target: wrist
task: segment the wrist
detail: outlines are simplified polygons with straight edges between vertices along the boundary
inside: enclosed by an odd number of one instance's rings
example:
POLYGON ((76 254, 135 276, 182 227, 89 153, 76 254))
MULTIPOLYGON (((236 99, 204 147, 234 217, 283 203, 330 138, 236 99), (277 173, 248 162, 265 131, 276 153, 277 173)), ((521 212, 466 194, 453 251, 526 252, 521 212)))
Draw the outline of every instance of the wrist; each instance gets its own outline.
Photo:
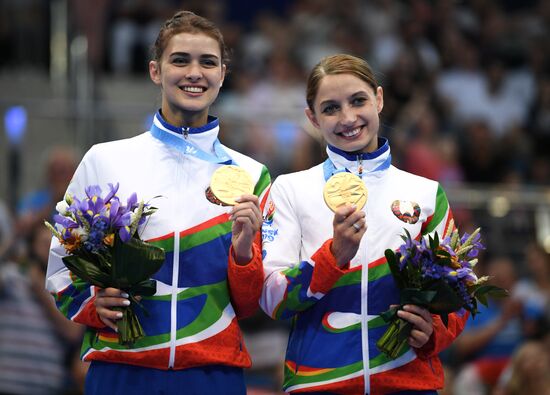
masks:
POLYGON ((333 242, 330 243, 330 249, 329 247, 330 252, 334 258, 337 267, 338 266, 340 268, 344 267, 348 265, 349 265, 349 261, 342 260, 340 257, 342 255, 335 252, 335 251, 333 242))
POLYGON ((239 253, 234 250, 236 249, 232 249, 232 253, 233 259, 237 265, 242 266, 244 266, 248 264, 253 258, 253 253, 252 249, 247 252, 249 253, 245 254, 239 253))

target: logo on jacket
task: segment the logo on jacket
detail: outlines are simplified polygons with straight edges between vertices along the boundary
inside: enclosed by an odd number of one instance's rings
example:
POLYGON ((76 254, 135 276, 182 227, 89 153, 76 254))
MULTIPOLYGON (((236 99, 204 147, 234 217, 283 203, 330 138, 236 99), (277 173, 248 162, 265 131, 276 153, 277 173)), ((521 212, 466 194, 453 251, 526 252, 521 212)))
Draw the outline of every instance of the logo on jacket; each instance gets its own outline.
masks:
POLYGON ((421 210, 418 203, 410 201, 396 200, 391 204, 391 209, 394 215, 400 220, 406 223, 410 224, 414 224, 418 222, 421 210))
POLYGON ((224 206, 228 206, 228 205, 219 200, 214 194, 211 190, 210 185, 205 191, 205 196, 208 201, 216 205, 224 206))
POLYGON ((262 243, 268 243, 274 241, 278 234, 278 229, 273 228, 273 219, 275 211, 275 206, 272 200, 270 200, 267 206, 267 210, 263 218, 262 231, 262 243))
POLYGON ((275 206, 272 200, 270 200, 268 204, 268 207, 266 213, 263 218, 263 220, 264 224, 269 225, 270 225, 273 223, 273 219, 275 211, 275 206))

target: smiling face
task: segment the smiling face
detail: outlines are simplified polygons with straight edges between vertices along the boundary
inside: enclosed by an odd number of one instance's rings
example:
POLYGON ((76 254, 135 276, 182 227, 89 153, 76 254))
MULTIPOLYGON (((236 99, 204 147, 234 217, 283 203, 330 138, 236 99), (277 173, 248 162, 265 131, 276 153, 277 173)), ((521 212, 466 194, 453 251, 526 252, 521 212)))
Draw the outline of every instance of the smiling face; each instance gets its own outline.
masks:
POLYGON ((172 36, 168 42, 159 60, 150 61, 149 67, 150 75, 153 82, 162 87, 162 113, 167 122, 177 126, 199 127, 207 123, 209 108, 217 97, 224 79, 226 67, 222 62, 220 46, 219 42, 210 36, 203 33, 190 33, 184 32, 172 36))
POLYGON ((316 95, 312 103, 312 108, 306 109, 306 114, 314 126, 321 131, 328 144, 347 152, 374 152, 378 147, 379 114, 383 107, 383 92, 381 87, 375 88, 353 74, 346 73, 324 75, 320 81, 316 95))

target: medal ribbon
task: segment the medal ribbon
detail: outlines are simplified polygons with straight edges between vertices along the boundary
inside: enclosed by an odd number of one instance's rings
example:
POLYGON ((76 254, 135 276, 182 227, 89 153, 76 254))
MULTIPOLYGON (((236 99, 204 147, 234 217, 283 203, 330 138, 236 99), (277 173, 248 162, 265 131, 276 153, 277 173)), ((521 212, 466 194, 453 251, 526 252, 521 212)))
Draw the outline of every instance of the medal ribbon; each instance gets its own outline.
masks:
POLYGON ((214 148, 215 156, 202 150, 192 143, 184 139, 170 133, 156 125, 157 120, 156 119, 152 122, 150 133, 159 140, 175 148, 183 154, 193 156, 197 158, 211 163, 224 164, 236 164, 223 148, 219 140, 217 138, 214 142, 214 148))
MULTIPOLYGON (((326 182, 333 175, 340 172, 348 172, 353 173, 349 169, 345 168, 336 168, 332 161, 328 157, 323 164, 323 168, 325 180, 326 182)), ((367 172, 370 173, 385 170, 389 168, 391 164, 391 154, 389 154, 387 158, 374 169, 367 172)))

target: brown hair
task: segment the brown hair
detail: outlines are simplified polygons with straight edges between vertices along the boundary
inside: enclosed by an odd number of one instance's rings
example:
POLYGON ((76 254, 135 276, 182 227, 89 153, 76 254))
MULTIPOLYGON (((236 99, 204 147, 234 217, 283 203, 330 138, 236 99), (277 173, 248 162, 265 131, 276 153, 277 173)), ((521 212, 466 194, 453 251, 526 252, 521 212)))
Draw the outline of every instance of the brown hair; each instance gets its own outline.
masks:
POLYGON ((307 103, 310 110, 314 111, 313 106, 322 78, 327 75, 342 74, 351 74, 362 80, 372 87, 375 91, 379 85, 369 64, 363 59, 347 54, 339 54, 325 57, 314 67, 310 73, 307 81, 306 98, 307 103))
POLYGON ((164 23, 160 30, 157 38, 152 49, 152 56, 154 61, 159 61, 170 39, 175 35, 182 33, 192 33, 190 34, 202 33, 214 39, 219 43, 221 56, 221 63, 226 64, 229 62, 228 51, 221 32, 217 26, 211 21, 192 12, 188 11, 179 11, 164 23))

